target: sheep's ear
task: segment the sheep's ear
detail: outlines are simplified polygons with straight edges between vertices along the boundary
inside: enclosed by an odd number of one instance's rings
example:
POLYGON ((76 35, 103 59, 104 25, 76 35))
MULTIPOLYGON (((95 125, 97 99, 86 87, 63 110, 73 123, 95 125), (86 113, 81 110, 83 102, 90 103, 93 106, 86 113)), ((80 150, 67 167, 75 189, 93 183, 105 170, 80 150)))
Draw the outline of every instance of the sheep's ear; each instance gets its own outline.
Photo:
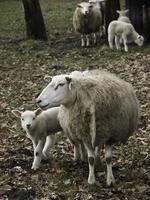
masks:
POLYGON ((43 110, 41 108, 37 108, 39 109, 35 110, 35 115, 38 116, 43 110))
POLYGON ((115 11, 119 14, 120 14, 120 11, 118 10, 115 11))
POLYGON ((83 7, 79 4, 77 4, 78 9, 79 8, 81 8, 83 7))
POLYGON ((11 111, 16 117, 21 118, 21 114, 23 113, 18 110, 13 110, 11 111))
POLYGON ((128 13, 129 11, 129 9, 126 9, 125 12, 128 13))
POLYGON ((68 76, 65 77, 68 83, 70 83, 72 80, 72 78, 68 76))
POLYGON ((72 83, 72 78, 71 78, 67 76, 65 77, 69 85, 69 89, 71 90, 72 85, 71 81, 72 83))

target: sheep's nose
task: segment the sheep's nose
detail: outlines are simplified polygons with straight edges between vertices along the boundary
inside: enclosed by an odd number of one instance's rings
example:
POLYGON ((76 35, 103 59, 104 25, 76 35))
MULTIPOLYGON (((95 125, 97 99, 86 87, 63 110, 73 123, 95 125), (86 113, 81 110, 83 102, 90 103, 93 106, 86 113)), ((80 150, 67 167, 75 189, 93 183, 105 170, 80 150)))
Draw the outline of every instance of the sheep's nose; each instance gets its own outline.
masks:
POLYGON ((37 100, 36 103, 39 104, 43 101, 41 100, 37 100))
POLYGON ((28 124, 26 125, 27 127, 28 130, 31 126, 31 124, 28 124))
POLYGON ((88 13, 88 11, 85 11, 85 15, 89 14, 88 13))

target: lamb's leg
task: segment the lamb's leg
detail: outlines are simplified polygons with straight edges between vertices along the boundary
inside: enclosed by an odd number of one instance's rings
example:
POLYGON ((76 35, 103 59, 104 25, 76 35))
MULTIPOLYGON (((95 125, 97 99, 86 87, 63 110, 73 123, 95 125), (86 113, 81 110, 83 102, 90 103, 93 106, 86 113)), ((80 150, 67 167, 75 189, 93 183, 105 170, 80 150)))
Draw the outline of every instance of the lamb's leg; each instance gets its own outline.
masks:
POLYGON ((49 135, 46 137, 46 141, 44 147, 43 152, 42 152, 44 156, 44 158, 48 158, 48 154, 51 147, 52 148, 54 146, 55 142, 55 134, 51 135, 49 135))
POLYGON ((93 33, 94 44, 95 46, 97 42, 97 38, 96 33, 93 33))
POLYGON ((112 50, 113 48, 113 42, 115 35, 113 34, 108 33, 108 40, 109 46, 112 50))
POLYGON ((120 45, 120 37, 116 35, 115 37, 115 41, 116 49, 119 50, 120 50, 121 46, 120 45))
POLYGON ((88 183, 90 184, 94 184, 96 182, 95 177, 95 173, 94 169, 95 163, 95 155, 94 150, 92 146, 93 145, 90 145, 86 143, 84 143, 85 147, 87 151, 88 156, 89 170, 88 183))
POLYGON ((85 35, 81 34, 81 47, 84 47, 85 45, 84 36, 85 35))
POLYGON ((106 145, 105 148, 105 156, 107 168, 107 186, 109 186, 113 185, 115 181, 112 170, 112 147, 110 145, 106 145))
POLYGON ((128 38, 124 35, 122 36, 124 47, 125 52, 128 52, 127 39, 128 38))
POLYGON ((86 39, 87 43, 86 41, 86 46, 89 47, 90 45, 89 35, 86 35, 86 39))
POLYGON ((34 154, 34 160, 32 165, 32 169, 36 170, 37 169, 39 168, 41 160, 42 160, 42 152, 45 142, 46 138, 39 140, 37 146, 35 147, 34 154))

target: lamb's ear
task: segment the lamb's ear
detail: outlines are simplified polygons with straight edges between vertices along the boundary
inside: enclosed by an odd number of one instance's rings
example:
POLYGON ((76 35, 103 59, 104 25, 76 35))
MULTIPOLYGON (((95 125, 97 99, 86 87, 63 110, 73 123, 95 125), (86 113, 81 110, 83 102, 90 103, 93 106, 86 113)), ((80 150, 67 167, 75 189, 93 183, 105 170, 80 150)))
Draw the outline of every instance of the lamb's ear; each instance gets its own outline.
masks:
POLYGON ((126 8, 125 13, 129 13, 129 9, 127 9, 126 8))
POLYGON ((71 90, 72 83, 70 82, 72 82, 72 78, 68 76, 65 77, 69 85, 69 89, 71 90))
POLYGON ((119 14, 120 14, 120 11, 118 10, 115 11, 119 14))
POLYGON ((12 110, 11 113, 12 111, 12 115, 13 113, 16 117, 21 118, 21 114, 23 113, 18 110, 12 110))
POLYGON ((41 108, 37 108, 39 109, 35 110, 35 115, 38 116, 43 110, 41 108))

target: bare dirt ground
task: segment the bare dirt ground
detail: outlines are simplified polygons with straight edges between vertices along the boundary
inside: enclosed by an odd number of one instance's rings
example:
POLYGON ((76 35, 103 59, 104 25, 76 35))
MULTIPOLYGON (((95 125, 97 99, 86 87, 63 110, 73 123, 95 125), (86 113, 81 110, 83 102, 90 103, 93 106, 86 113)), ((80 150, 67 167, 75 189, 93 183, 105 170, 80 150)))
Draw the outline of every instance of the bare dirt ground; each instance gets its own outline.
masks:
MULTIPOLYGON (((0 195, 0 199, 21 200, 33 199, 42 200, 46 200, 50 199, 55 200, 100 200, 104 199, 113 200, 150 200, 150 50, 150 45, 145 45, 142 49, 131 45, 129 53, 119 52, 109 50, 106 40, 99 40, 97 46, 86 49, 81 49, 78 36, 74 34, 71 24, 71 18, 75 2, 66 0, 67 12, 63 13, 64 18, 58 17, 60 25, 55 24, 53 18, 62 12, 59 0, 47 7, 48 1, 42 4, 43 12, 45 17, 46 23, 51 22, 51 30, 47 23, 49 39, 47 43, 36 41, 27 41, 22 33, 24 30, 23 20, 18 13, 22 13, 20 10, 21 2, 15 1, 8 5, 7 0, 3 6, 3 10, 0 9, 0 13, 8 12, 8 8, 15 10, 15 14, 7 15, 8 23, 14 23, 14 28, 10 25, 3 27, 0 33, 0 111, 0 195), (115 187, 107 188, 106 183, 106 168, 104 160, 101 168, 97 166, 96 171, 97 185, 89 187, 87 183, 88 169, 87 163, 77 163, 73 162, 73 151, 72 147, 64 134, 58 134, 55 147, 51 150, 50 159, 42 163, 40 169, 36 171, 31 170, 33 155, 32 144, 21 129, 19 121, 11 114, 11 110, 17 108, 22 110, 36 108, 35 99, 35 95, 41 91, 48 83, 43 79, 48 75, 54 75, 64 73, 68 73, 74 70, 101 69, 107 70, 116 74, 133 85, 139 100, 141 113, 139 125, 137 132, 131 137, 125 146, 114 147, 113 168, 116 179, 115 187), (68 25, 62 21, 69 19, 68 25), (10 35, 8 33, 9 29, 10 35)), ((1 26, 4 18, 0 20, 1 26)))

